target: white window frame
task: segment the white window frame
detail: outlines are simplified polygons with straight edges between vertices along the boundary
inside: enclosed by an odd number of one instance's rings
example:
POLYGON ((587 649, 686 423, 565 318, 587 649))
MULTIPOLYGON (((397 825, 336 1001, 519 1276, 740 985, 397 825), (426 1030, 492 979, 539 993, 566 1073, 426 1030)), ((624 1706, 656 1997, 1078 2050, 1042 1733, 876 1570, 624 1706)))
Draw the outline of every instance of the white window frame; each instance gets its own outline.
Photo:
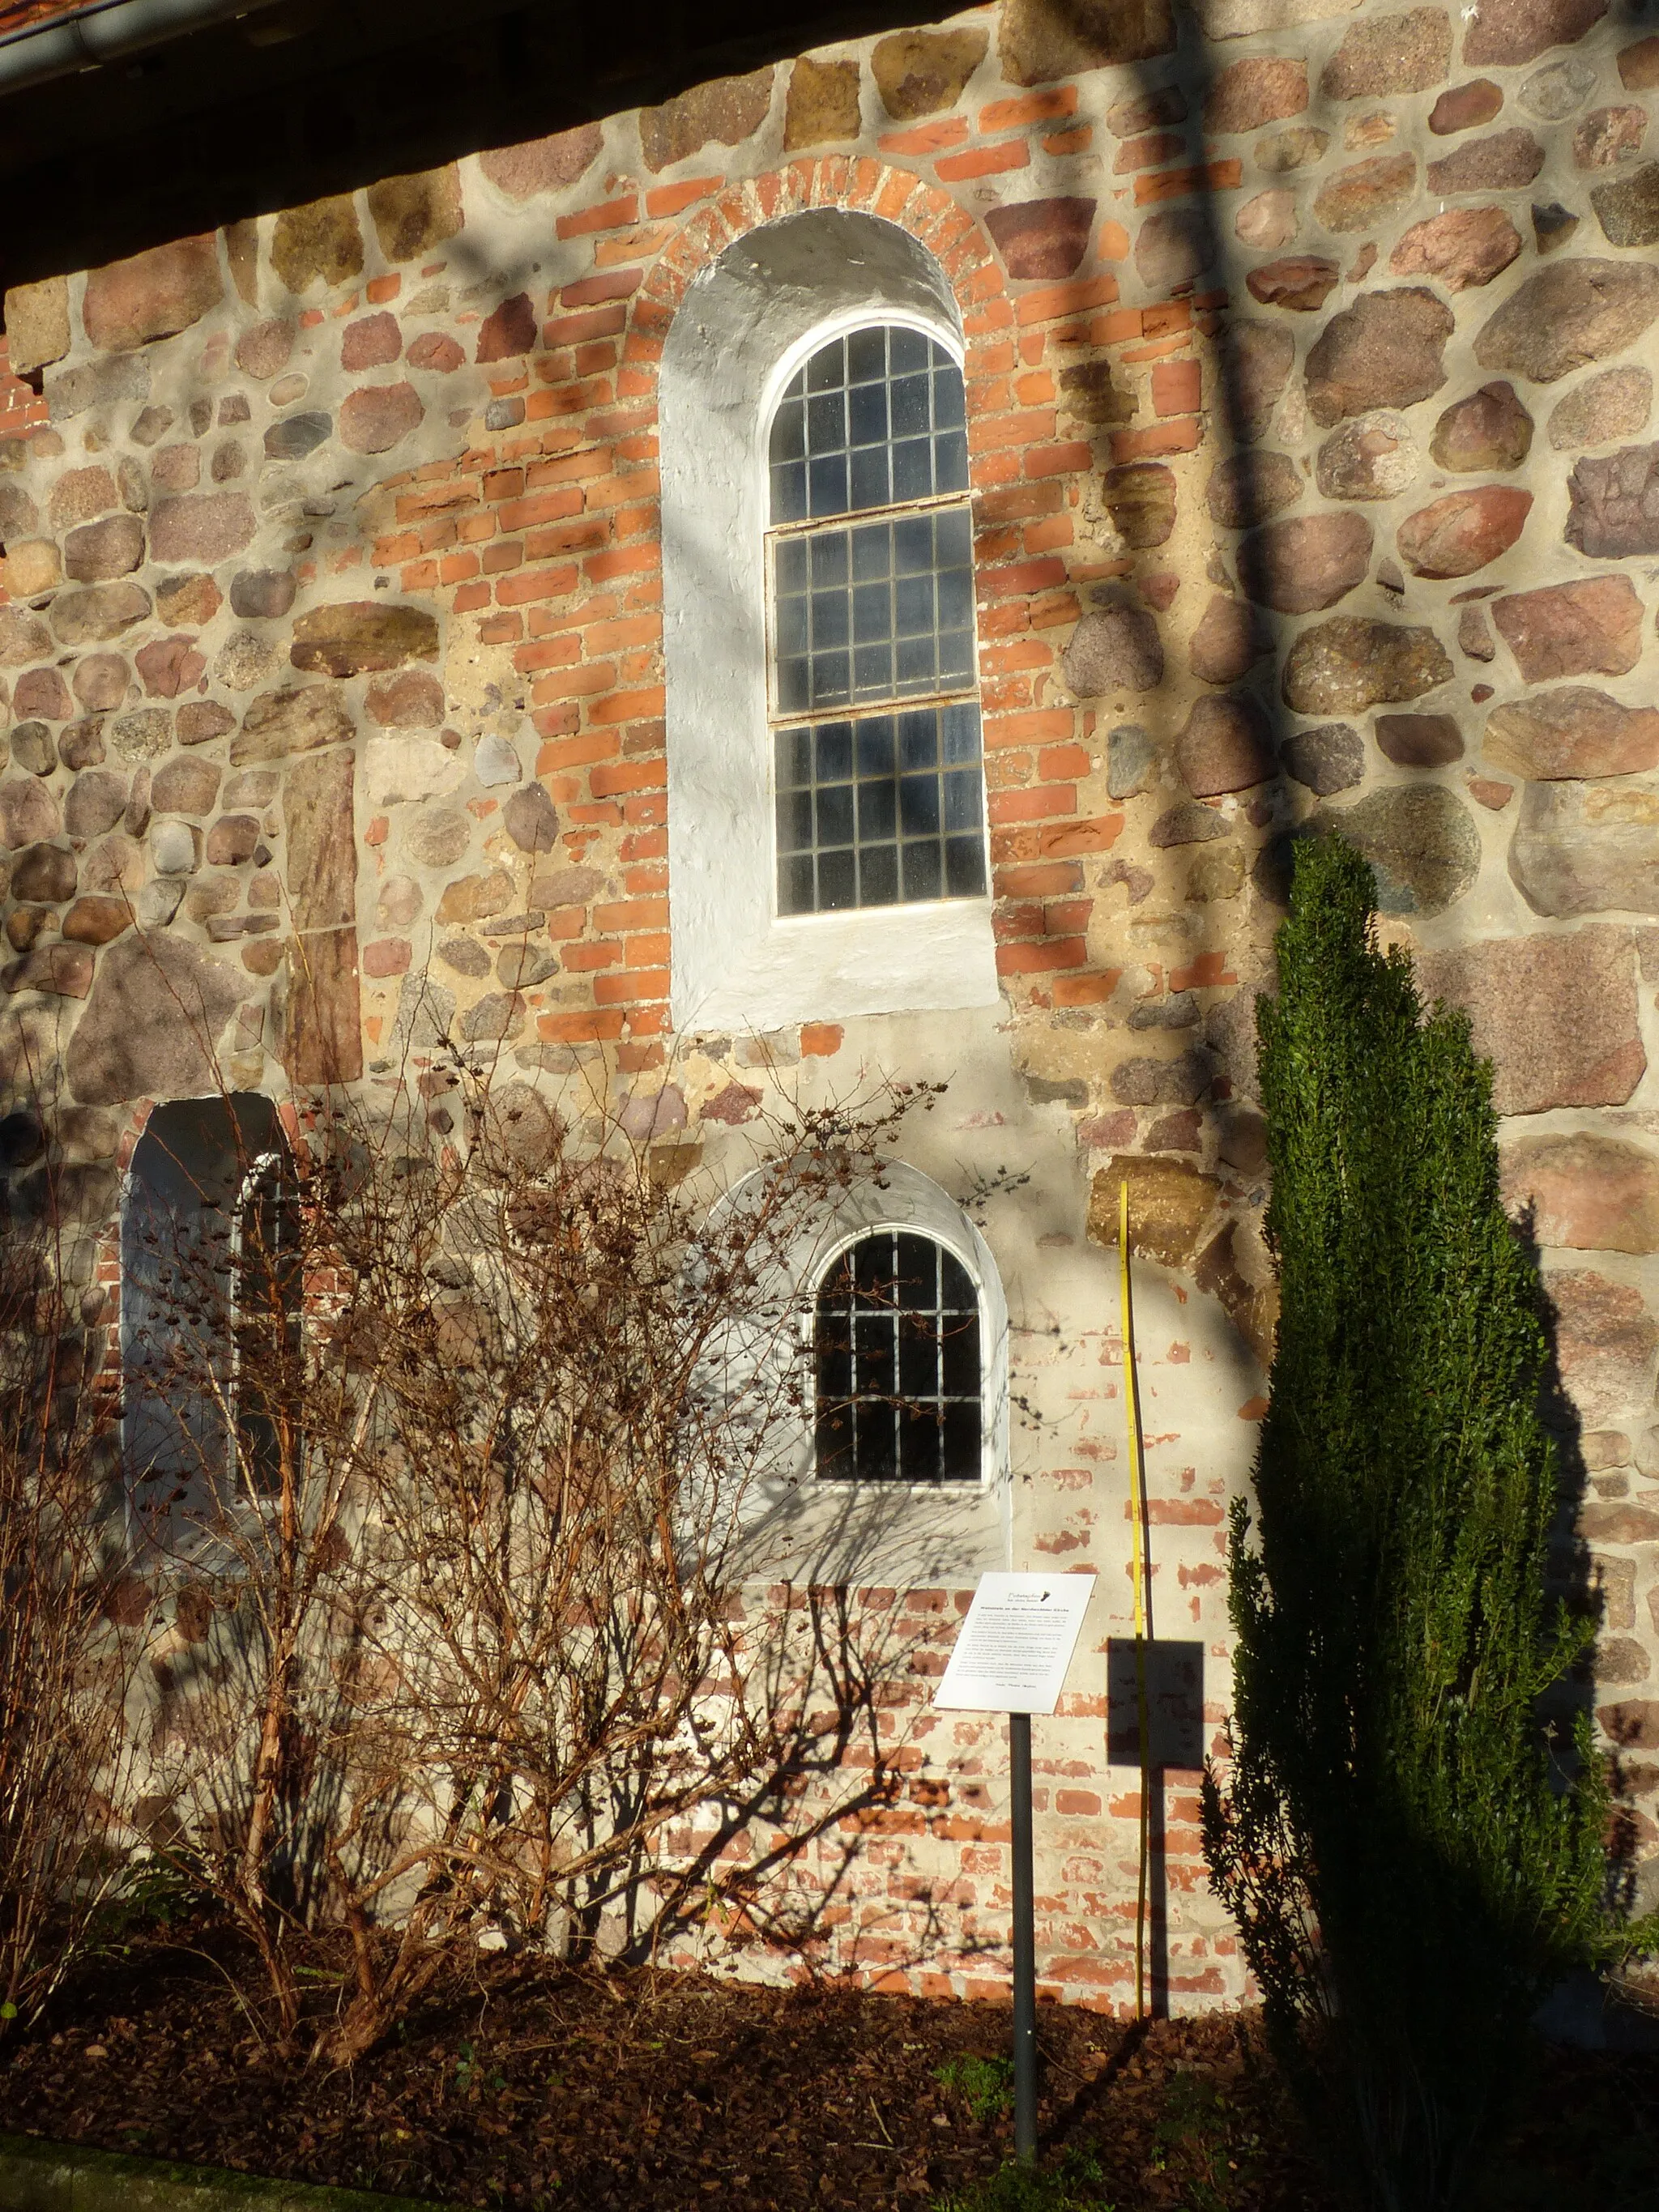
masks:
MULTIPOLYGON (((959 1586, 1012 1563, 1012 1500, 1010 1449, 1010 1328, 1006 1302, 995 1261, 976 1226, 936 1182, 907 1163, 889 1161, 839 1195, 831 1214, 787 1257, 786 1293, 798 1299, 807 1378, 799 1434, 755 1484, 744 1510, 753 1576, 812 1580, 825 1584, 894 1583, 905 1587, 959 1586), (964 1268, 978 1297, 981 1320, 981 1468, 979 1481, 819 1480, 817 1474, 814 1327, 817 1291, 840 1255, 862 1237, 879 1231, 914 1231, 944 1247, 964 1268)), ((763 1168, 738 1185, 722 1206, 741 1206, 747 1186, 767 1173, 763 1168)))
POLYGON ((875 217, 823 209, 763 226, 728 248, 690 288, 665 344, 659 391, 672 952, 671 1017, 682 1032, 732 1028, 762 1032, 805 1021, 994 1006, 1000 1001, 989 896, 788 916, 777 914, 774 737, 770 716, 769 435, 775 411, 790 380, 812 351, 837 335, 878 322, 912 327, 938 341, 961 367, 964 344, 954 295, 933 257, 898 227, 875 217))

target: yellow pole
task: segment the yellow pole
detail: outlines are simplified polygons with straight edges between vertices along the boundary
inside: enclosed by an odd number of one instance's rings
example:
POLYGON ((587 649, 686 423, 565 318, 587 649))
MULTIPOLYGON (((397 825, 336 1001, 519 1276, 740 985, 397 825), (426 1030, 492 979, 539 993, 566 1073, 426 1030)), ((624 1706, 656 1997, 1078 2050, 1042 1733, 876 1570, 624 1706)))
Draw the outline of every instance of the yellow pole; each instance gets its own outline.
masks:
POLYGON ((1148 1887, 1151 1772, 1149 1716, 1146 1649, 1148 1611, 1147 1565, 1143 1534, 1145 1518, 1144 1460, 1133 1335, 1129 1249, 1129 1185, 1126 1179, 1120 1184, 1120 1262, 1121 1319, 1126 1427, 1129 1457, 1136 1693, 1139 1758, 1139 1827, 1135 1949, 1136 2019, 1146 2018, 1145 1938, 1148 1887))

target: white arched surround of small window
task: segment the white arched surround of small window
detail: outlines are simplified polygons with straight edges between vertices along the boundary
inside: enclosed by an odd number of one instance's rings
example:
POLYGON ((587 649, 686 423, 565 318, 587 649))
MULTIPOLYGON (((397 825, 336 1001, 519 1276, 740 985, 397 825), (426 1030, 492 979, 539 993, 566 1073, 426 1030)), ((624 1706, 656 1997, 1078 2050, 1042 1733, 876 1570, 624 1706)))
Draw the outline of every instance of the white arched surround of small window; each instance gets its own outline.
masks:
MULTIPOLYGON (((841 1194, 829 1218, 789 1256, 789 1286, 798 1308, 807 1387, 799 1432, 780 1451, 745 1504, 753 1574, 825 1584, 889 1583, 905 1587, 963 1585, 1011 1562, 1012 1538, 1007 1308, 994 1260, 975 1224, 935 1182, 908 1164, 889 1162, 841 1194), (927 1239, 962 1270, 978 1306, 978 1464, 966 1478, 959 1464, 936 1480, 848 1480, 824 1465, 816 1390, 820 1368, 816 1341, 820 1292, 860 1243, 882 1231, 927 1239)), ((742 1205, 742 1184, 726 1203, 742 1205)))
MULTIPOLYGON (((665 342, 659 388, 673 1021, 679 1029, 770 1029, 804 1020, 994 1006, 999 999, 989 897, 957 855, 954 896, 945 839, 938 895, 915 897, 877 886, 873 902, 813 912, 816 891, 780 894, 779 731, 810 736, 811 698, 781 696, 776 678, 773 573, 781 537, 769 465, 772 428, 793 379, 830 341, 877 329, 913 334, 960 368, 963 345, 955 297, 933 257, 897 226, 866 215, 816 210, 763 226, 726 249, 690 287, 665 342)), ((950 748, 961 744, 967 717, 940 729, 940 806, 952 805, 950 748)), ((977 686, 954 659, 945 689, 968 703, 977 686)), ((790 783, 799 793, 812 781, 810 743, 790 783)), ((794 839, 797 853, 822 842, 809 830, 794 839)), ((972 705, 972 758, 977 762, 977 708, 972 705)), ((894 689, 895 724, 906 695, 894 689)))

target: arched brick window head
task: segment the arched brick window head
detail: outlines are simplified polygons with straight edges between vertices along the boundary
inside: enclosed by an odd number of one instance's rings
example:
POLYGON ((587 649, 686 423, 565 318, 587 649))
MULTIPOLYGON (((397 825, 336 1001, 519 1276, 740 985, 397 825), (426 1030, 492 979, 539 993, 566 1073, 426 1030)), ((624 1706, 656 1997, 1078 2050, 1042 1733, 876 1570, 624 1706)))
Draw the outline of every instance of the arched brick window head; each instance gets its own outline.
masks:
POLYGON ((936 339, 913 327, 878 324, 837 336, 815 349, 787 384, 772 420, 769 441, 770 711, 775 736, 778 912, 792 915, 983 895, 986 888, 983 787, 975 671, 972 556, 963 386, 960 368, 936 339))
POLYGON ((954 1255, 930 1237, 883 1228, 863 1237, 841 1254, 819 1284, 814 1315, 817 1472, 820 1481, 978 1484, 983 1464, 983 1379, 980 1298, 970 1275, 954 1255))

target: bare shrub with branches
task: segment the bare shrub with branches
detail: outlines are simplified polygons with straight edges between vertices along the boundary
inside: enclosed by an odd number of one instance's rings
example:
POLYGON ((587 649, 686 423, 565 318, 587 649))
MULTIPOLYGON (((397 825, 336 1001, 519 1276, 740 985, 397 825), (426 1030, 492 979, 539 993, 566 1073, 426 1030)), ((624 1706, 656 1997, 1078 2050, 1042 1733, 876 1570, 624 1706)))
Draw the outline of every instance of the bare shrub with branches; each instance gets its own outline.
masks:
POLYGON ((59 1218, 60 1170, 38 1111, 25 1107, 0 1124, 9 1167, 0 1229, 0 2029, 33 2022, 95 1941, 101 1915, 128 1878, 121 1814, 131 1794, 127 1696, 138 1650, 131 1613, 119 1588, 120 1533, 111 1515, 118 1494, 110 1401, 96 1387, 103 1338, 64 1264, 64 1232, 59 1218))
POLYGON ((150 1536, 198 1593, 204 1632, 173 1674, 154 1737, 179 1826, 172 1843, 255 1942, 270 1978, 278 2034, 292 2039, 301 2018, 297 1939, 320 1918, 349 1929, 354 1976, 314 2048, 336 2060, 359 2055, 483 1942, 647 1951, 886 1784, 875 1678, 897 1655, 876 1649, 844 1603, 805 1590, 745 1603, 757 1498, 801 1452, 806 1348, 792 1267, 851 1176, 873 1169, 906 1100, 884 1092, 856 1109, 795 1113, 773 1122, 740 1188, 673 1181, 601 1110, 570 1127, 535 1090, 456 1067, 461 1126, 434 1140, 414 1109, 379 1121, 337 1100, 296 1130, 278 1178, 241 1138, 234 1206, 218 1235, 173 1241, 148 1388, 173 1408, 184 1444, 149 1486, 150 1536), (860 1729, 869 1749, 836 1786, 824 1787, 860 1729), (810 1781, 817 1784, 810 1820, 795 1811, 810 1781), (678 1845, 695 1819, 704 1848, 678 1845))

